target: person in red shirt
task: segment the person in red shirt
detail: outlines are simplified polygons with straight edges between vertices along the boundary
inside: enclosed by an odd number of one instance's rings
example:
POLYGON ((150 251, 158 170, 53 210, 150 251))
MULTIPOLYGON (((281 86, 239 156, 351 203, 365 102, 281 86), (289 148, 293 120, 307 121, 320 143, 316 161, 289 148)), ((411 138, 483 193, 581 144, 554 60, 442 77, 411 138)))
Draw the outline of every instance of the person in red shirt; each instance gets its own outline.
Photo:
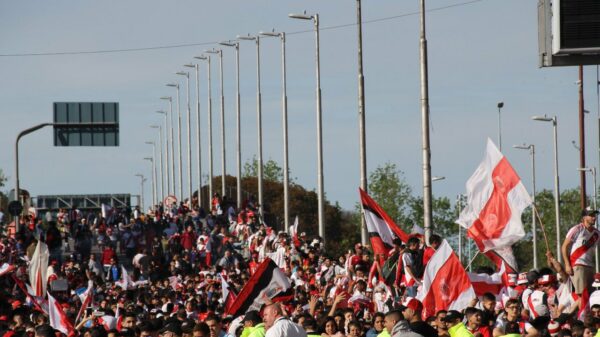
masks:
POLYGON ((110 268, 111 264, 111 260, 114 258, 116 261, 117 257, 117 256, 111 245, 106 245, 102 253, 102 258, 101 260, 105 270, 106 271, 110 268))
POLYGON ((423 266, 426 266, 428 262, 442 242, 442 238, 438 235, 437 234, 433 234, 430 238, 430 244, 429 246, 425 248, 423 255, 423 266))
POLYGON ((197 239, 196 235, 193 231, 192 226, 187 226, 186 231, 181 235, 180 242, 183 249, 189 252, 191 251, 195 244, 197 239))

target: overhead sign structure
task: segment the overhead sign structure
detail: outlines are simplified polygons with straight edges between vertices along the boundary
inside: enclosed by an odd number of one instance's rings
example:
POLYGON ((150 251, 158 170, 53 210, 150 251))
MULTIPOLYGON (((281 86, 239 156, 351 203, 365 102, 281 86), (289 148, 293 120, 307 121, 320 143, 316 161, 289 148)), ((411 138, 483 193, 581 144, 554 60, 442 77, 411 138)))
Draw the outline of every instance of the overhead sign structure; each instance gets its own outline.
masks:
POLYGON ((54 146, 119 146, 119 103, 113 102, 55 102, 53 106, 54 146))

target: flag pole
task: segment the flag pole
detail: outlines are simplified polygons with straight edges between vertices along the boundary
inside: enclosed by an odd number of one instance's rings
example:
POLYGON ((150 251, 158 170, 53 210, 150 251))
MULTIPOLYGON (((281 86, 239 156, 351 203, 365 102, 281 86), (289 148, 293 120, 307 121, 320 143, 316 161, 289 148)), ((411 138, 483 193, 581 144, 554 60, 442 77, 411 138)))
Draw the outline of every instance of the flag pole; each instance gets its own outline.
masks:
MULTIPOLYGON (((536 204, 532 204, 532 208, 539 221, 540 227, 542 230, 542 231, 547 249, 547 251, 550 251, 547 235, 545 229, 545 227, 535 205, 536 204)), ((532 229, 535 231, 535 228, 532 229)))
POLYGON ((480 251, 478 250, 469 263, 465 268, 465 270, 469 269, 471 265, 480 253, 480 251))

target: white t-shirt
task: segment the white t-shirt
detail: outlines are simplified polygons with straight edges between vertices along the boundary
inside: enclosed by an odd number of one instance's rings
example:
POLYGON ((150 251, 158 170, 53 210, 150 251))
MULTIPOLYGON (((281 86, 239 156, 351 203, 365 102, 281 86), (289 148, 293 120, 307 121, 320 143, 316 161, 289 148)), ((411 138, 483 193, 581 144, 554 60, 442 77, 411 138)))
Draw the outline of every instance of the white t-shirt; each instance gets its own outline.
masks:
POLYGON ((571 266, 583 266, 592 267, 594 264, 594 248, 598 243, 598 238, 600 238, 600 231, 594 227, 590 227, 590 229, 586 229, 584 225, 580 223, 569 230, 566 236, 572 243, 570 254, 570 260, 571 266), (590 246, 589 241, 594 239, 594 241, 590 246))
POLYGON ((307 334, 303 328, 299 325, 294 323, 290 320, 284 317, 279 317, 281 318, 277 318, 272 327, 269 328, 266 332, 265 337, 306 337, 307 334))

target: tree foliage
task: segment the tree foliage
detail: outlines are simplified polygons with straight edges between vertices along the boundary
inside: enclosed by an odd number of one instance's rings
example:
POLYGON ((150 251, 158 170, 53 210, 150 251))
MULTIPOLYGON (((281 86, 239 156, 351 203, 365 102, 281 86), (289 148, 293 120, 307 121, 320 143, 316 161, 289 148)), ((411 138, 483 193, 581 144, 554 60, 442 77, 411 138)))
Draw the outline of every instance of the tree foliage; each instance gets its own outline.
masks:
MULTIPOLYGON (((268 181, 279 182, 283 182, 283 170, 274 160, 270 159, 263 163, 263 179, 268 181)), ((254 155, 252 160, 248 160, 244 165, 242 177, 245 178, 258 176, 258 159, 254 155)))

